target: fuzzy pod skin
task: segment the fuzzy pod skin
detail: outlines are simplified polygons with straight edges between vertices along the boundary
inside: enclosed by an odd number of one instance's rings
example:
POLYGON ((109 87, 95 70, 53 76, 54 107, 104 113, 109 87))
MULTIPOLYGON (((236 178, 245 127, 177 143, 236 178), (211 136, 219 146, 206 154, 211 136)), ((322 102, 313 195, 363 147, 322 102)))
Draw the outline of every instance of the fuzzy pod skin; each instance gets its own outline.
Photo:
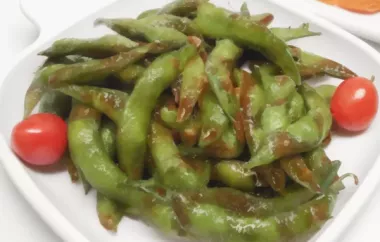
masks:
POLYGON ((304 51, 297 47, 293 46, 289 46, 292 54, 296 61, 297 66, 303 79, 307 79, 318 76, 323 75, 327 75, 338 78, 342 79, 346 79, 348 78, 357 76, 358 75, 345 66, 339 63, 324 57, 308 52, 304 51))
POLYGON ((178 111, 175 107, 174 100, 172 100, 172 103, 166 105, 160 109, 159 114, 161 119, 167 127, 179 132, 180 138, 184 145, 191 147, 197 144, 200 136, 201 128, 202 124, 200 114, 198 113, 193 114, 190 118, 183 122, 177 122, 178 111))
POLYGON ((200 55, 196 55, 189 62, 186 66, 182 74, 182 78, 180 90, 180 96, 178 112, 177 118, 177 122, 183 122, 189 118, 193 111, 202 93, 207 85, 208 81, 207 76, 205 72, 205 65, 200 55))
POLYGON ((207 89, 202 96, 199 103, 200 110, 202 122, 202 127, 198 145, 201 147, 205 147, 210 145, 219 139, 220 139, 223 133, 228 127, 228 118, 223 111, 222 107, 220 106, 216 97, 214 93, 207 89))
POLYGON ((195 202, 188 199, 181 194, 174 198, 173 204, 174 210, 183 229, 191 235, 198 239, 206 239, 209 241, 236 242, 261 241, 287 241, 300 236, 304 236, 314 232, 320 228, 331 216, 331 212, 335 204, 336 195, 327 195, 318 197, 290 211, 277 214, 264 218, 259 218, 252 216, 240 216, 221 207, 210 204, 204 204, 195 202), (191 211, 198 211, 196 213, 191 211))
POLYGON ((189 44, 179 50, 168 53, 157 58, 147 69, 137 83, 131 94, 123 112, 123 122, 119 127, 119 131, 117 136, 118 156, 121 168, 128 174, 131 179, 141 179, 144 164, 143 160, 147 145, 147 138, 151 116, 151 114, 154 109, 158 99, 162 92, 172 84, 183 70, 186 64, 197 52, 196 46, 189 44))
POLYGON ((270 29, 272 32, 274 34, 279 38, 285 41, 288 41, 305 37, 318 36, 322 34, 319 32, 313 32, 309 30, 309 24, 305 23, 300 26, 301 27, 294 28, 288 27, 290 28, 272 28, 270 29))
POLYGON ((216 7, 210 3, 202 3, 198 9, 197 18, 194 20, 202 34, 209 37, 218 39, 220 38, 231 39, 237 43, 260 51, 281 68, 285 74, 292 78, 297 85, 301 85, 301 79, 299 71, 288 47, 282 40, 277 37, 268 29, 264 26, 255 23, 245 18, 238 15, 233 15, 221 8, 216 7))
POLYGON ((104 80, 104 78, 121 71, 129 65, 136 63, 145 57, 149 53, 157 51, 165 51, 172 48, 162 44, 153 43, 138 47, 127 52, 123 52, 119 54, 105 59, 95 60, 91 60, 62 67, 57 70, 48 77, 47 82, 49 87, 55 88, 71 84, 79 84, 83 85, 92 83, 97 80, 104 80))
MULTIPOLYGON (((69 130, 68 132, 70 153, 75 164, 81 170, 82 175, 91 186, 104 196, 127 207, 127 215, 132 213, 163 232, 168 233, 179 230, 173 211, 170 205, 157 191, 152 180, 135 182, 130 182, 128 177, 110 158, 103 146, 103 143, 99 132, 101 115, 98 111, 88 106, 78 103, 72 109, 69 120, 69 130), (83 152, 83 150, 87 150, 92 152, 83 152), (152 216, 156 214, 160 214, 160 216, 152 216)), ((110 208, 114 209, 113 205, 109 207, 107 201, 108 213, 110 208)))
POLYGON ((106 35, 102 37, 97 39, 79 39, 71 38, 61 39, 54 42, 51 47, 47 49, 40 52, 39 55, 51 57, 58 57, 70 55, 79 55, 94 58, 106 58, 118 54, 122 52, 127 52, 134 48, 138 47, 139 43, 133 41, 125 37, 118 35, 106 35))
POLYGON ((94 22, 96 26, 100 25, 104 25, 108 27, 119 34, 129 38, 152 43, 158 43, 156 42, 166 43, 174 48, 179 48, 187 44, 187 36, 179 31, 175 29, 167 27, 160 27, 152 26, 151 24, 143 22, 144 19, 139 20, 131 19, 98 19, 94 22))
POLYGON ((297 154, 302 152, 306 152, 318 147, 329 134, 332 123, 332 118, 329 107, 325 100, 312 88, 306 84, 303 84, 299 89, 301 94, 304 98, 307 109, 307 113, 297 121, 288 126, 285 130, 282 130, 272 133, 263 140, 263 144, 255 156, 252 157, 249 162, 245 164, 246 168, 250 169, 257 166, 271 163, 275 160, 284 157, 297 154))
POLYGON ((198 189, 206 186, 210 178, 210 165, 208 161, 199 161, 195 169, 190 165, 196 163, 195 161, 187 163, 180 155, 177 147, 174 142, 171 131, 157 122, 152 122, 149 143, 150 150, 155 163, 157 175, 164 186, 177 190, 189 190, 198 189))
POLYGON ((101 224, 105 229, 115 232, 117 232, 117 227, 121 220, 124 215, 124 209, 121 205, 105 196, 98 192, 97 195, 97 207, 96 205, 98 217, 101 224))

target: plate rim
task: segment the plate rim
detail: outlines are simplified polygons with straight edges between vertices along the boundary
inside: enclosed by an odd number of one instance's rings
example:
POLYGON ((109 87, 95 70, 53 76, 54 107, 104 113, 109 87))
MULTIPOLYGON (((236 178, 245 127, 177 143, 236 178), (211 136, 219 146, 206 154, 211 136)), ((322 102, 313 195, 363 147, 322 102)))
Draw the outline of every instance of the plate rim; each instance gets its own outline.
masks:
MULTIPOLYGON (((53 204, 38 187, 33 181, 27 172, 23 164, 13 153, 9 147, 3 134, 0 134, 0 159, 8 175, 19 191, 42 219, 59 237, 66 241, 73 241, 88 242, 89 240, 76 228, 67 219, 53 204)), ((344 204, 342 209, 339 214, 335 217, 333 222, 329 224, 325 231, 318 237, 317 241, 336 241, 341 236, 343 232, 352 222, 352 220, 364 206, 380 181, 380 153, 373 164, 371 169, 363 180, 361 185, 357 189, 350 199, 344 204)), ((310 12, 303 12, 302 9, 293 9, 289 6, 278 3, 282 0, 268 0, 269 4, 275 5, 305 19, 309 22, 317 25, 338 35, 342 40, 349 41, 377 62, 380 68, 380 53, 362 40, 345 30, 315 14, 310 12)), ((0 80, 0 91, 3 87, 3 82, 25 57, 29 56, 32 52, 40 46, 54 39, 63 31, 76 25, 84 19, 121 0, 113 0, 87 14, 51 35, 40 38, 15 57, 7 70, 3 72, 2 78, 0 80)))
MULTIPOLYGON (((366 16, 368 15, 353 12, 334 6, 315 0, 302 1, 302 5, 310 11, 319 16, 344 29, 349 32, 362 38, 375 43, 380 44, 380 31, 376 31, 372 28, 358 22, 362 21, 356 21, 350 20, 350 17, 360 17, 358 18, 372 17, 372 15, 366 16)), ((293 5, 299 1, 277 1, 278 4, 284 6, 289 2, 293 5)), ((380 18, 380 13, 373 14, 380 18)))

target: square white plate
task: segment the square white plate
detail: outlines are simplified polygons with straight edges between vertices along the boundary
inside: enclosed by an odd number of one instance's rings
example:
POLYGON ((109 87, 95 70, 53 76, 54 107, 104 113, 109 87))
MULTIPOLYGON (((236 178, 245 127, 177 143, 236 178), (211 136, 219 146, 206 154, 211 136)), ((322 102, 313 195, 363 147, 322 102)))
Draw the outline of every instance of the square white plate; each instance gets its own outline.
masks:
POLYGON ((299 8, 301 7, 320 16, 354 34, 360 37, 380 44, 380 30, 379 26, 380 20, 380 13, 370 14, 362 14, 354 12, 349 11, 338 7, 326 4, 317 0, 275 0, 277 4, 282 5, 292 6, 294 8, 299 8))
MULTIPOLYGON (((2 82, 0 88, 0 111, 4 117, 0 121, 0 158, 13 181, 33 207, 52 228, 66 241, 168 241, 168 238, 162 236, 140 222, 125 217, 121 223, 117 234, 112 234, 104 230, 99 224, 96 213, 94 191, 85 197, 81 185, 72 185, 66 172, 43 173, 26 168, 9 149, 10 134, 14 125, 22 119, 24 95, 38 66, 43 62, 44 58, 37 56, 37 52, 49 46, 54 40, 65 37, 96 37, 111 32, 107 28, 101 27, 94 28, 93 23, 96 18, 103 17, 135 17, 141 12, 147 9, 159 7, 169 0, 139 0, 138 2, 130 0, 119 0, 92 14, 55 36, 45 43, 36 43, 23 53, 17 60, 2 82)), ((335 136, 327 151, 331 159, 341 159, 343 163, 341 173, 352 172, 358 175, 361 182, 357 188, 351 183, 347 183, 347 189, 339 195, 339 199, 333 214, 335 218, 327 223, 314 239, 320 241, 336 241, 358 212, 364 202, 368 199, 380 178, 380 162, 377 161, 379 153, 377 149, 377 144, 380 140, 380 129, 379 114, 374 121, 373 125, 365 132, 354 137, 346 136, 335 136)), ((327 22, 308 13, 290 9, 267 1, 253 0, 248 2, 252 13, 271 12, 276 16, 273 26, 298 26, 302 23, 309 22, 312 30, 322 32, 323 36, 301 39, 291 43, 307 50, 340 62, 352 69, 360 75, 367 77, 374 75, 380 78, 380 57, 377 52, 359 39, 327 22)), ((243 1, 212 0, 219 6, 238 11, 243 1)), ((337 83, 340 81, 330 78, 322 78, 320 82, 337 83)), ((380 91, 379 82, 374 82, 380 91)))

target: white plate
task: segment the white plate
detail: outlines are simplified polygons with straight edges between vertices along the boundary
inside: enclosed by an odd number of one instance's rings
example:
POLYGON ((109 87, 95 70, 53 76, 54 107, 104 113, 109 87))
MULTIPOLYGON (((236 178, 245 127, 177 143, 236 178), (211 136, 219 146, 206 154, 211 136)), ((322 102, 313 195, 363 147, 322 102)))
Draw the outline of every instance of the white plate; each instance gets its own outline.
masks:
POLYGON ((369 15, 365 14, 361 14, 342 9, 337 7, 326 4, 317 0, 276 0, 277 4, 291 6, 294 8, 303 8, 309 11, 311 11, 320 16, 339 26, 356 35, 365 39, 378 43, 380 43, 380 30, 379 26, 380 20, 380 13, 373 14, 369 15))
MULTIPOLYGON (((101 227, 97 219, 94 194, 84 195, 81 186, 72 184, 66 172, 44 173, 38 172, 25 167, 9 149, 10 134, 13 127, 22 117, 24 95, 36 69, 42 63, 43 58, 36 55, 38 51, 49 46, 53 40, 64 37, 94 37, 110 32, 104 27, 93 28, 93 21, 99 17, 135 17, 139 13, 144 10, 161 6, 169 0, 139 0, 138 2, 130 0, 119 0, 80 21, 45 43, 36 43, 26 50, 15 62, 12 68, 2 81, 0 88, 0 112, 4 115, 0 121, 0 157, 8 173, 13 181, 33 207, 50 226, 66 241, 169 241, 165 238, 140 222, 125 218, 121 223, 117 234, 110 234, 101 227)), ((335 218, 329 221, 313 239, 325 242, 338 240, 344 230, 355 217, 364 203, 372 193, 380 178, 380 164, 376 145, 380 140, 380 128, 379 113, 370 129, 363 133, 354 137, 342 136, 336 136, 328 149, 329 156, 333 159, 339 159, 343 161, 341 172, 355 172, 360 178, 360 186, 354 187, 351 183, 347 183, 347 189, 340 194, 338 202, 333 214, 335 218)), ((276 16, 274 26, 297 26, 304 22, 310 22, 312 30, 323 32, 323 36, 294 41, 293 44, 341 62, 356 71, 359 75, 368 77, 372 75, 380 76, 380 56, 375 50, 357 38, 329 23, 308 13, 292 9, 281 7, 267 1, 256 0, 248 2, 252 12, 271 12, 276 16)), ((237 11, 243 0, 235 0, 230 2, 226 0, 213 0, 218 5, 237 11)), ((337 79, 325 78, 325 82, 337 83, 337 79)), ((374 82, 380 91, 379 82, 374 82)))

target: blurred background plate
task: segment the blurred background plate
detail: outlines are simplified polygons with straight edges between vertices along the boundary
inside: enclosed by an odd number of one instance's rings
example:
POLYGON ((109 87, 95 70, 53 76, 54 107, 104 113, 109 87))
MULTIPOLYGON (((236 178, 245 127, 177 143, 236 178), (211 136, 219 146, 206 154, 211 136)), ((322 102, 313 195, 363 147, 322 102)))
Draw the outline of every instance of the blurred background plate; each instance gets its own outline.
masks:
POLYGON ((380 22, 380 13, 374 14, 361 14, 352 12, 333 6, 324 3, 317 0, 271 0, 275 2, 280 5, 291 6, 298 9, 303 8, 313 12, 321 17, 322 17, 352 33, 360 37, 380 44, 380 30, 379 26, 380 22))

